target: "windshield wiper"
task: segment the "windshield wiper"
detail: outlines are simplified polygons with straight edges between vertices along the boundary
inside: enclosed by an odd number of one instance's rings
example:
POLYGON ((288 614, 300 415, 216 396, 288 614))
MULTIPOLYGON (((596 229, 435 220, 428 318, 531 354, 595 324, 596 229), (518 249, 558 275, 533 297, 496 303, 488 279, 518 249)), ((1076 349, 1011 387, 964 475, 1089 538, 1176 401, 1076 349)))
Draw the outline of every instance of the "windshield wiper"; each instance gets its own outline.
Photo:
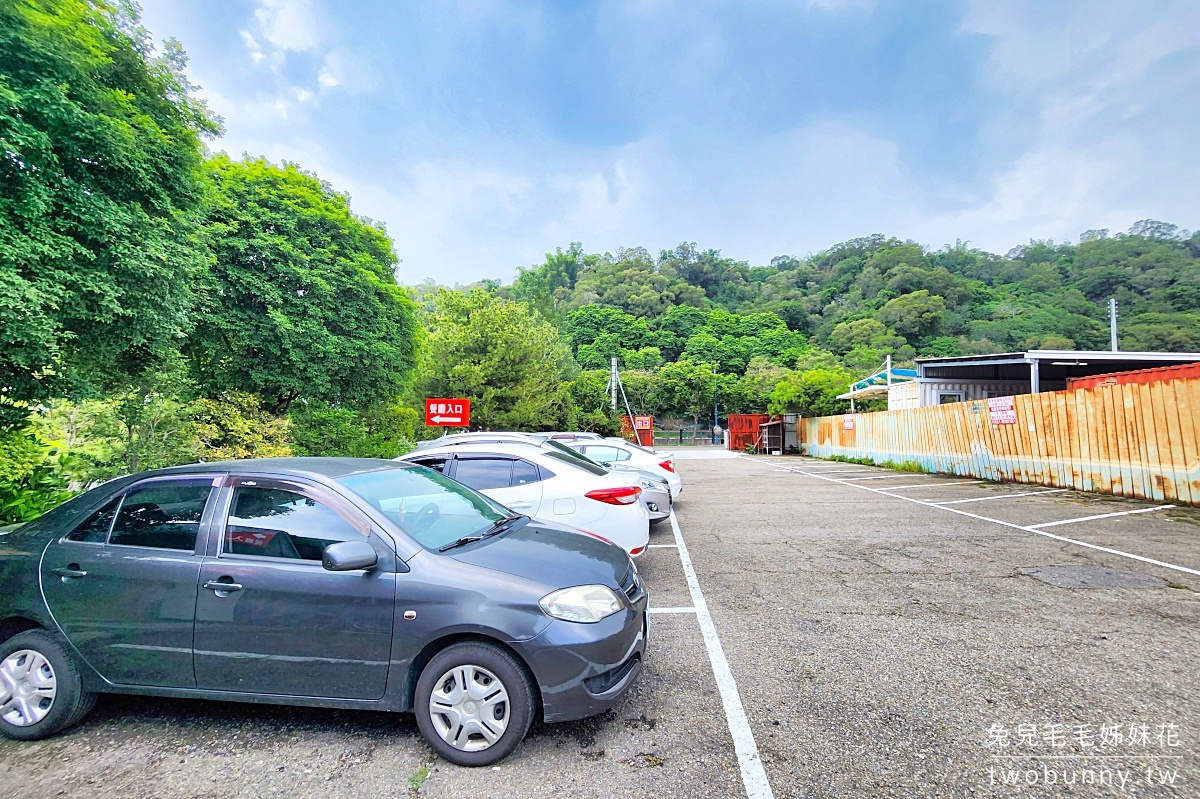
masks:
POLYGON ((519 521, 527 522, 530 517, 518 514, 513 516, 505 517, 494 523, 491 528, 483 532, 462 537, 439 548, 438 552, 443 552, 499 534, 510 529, 519 521))

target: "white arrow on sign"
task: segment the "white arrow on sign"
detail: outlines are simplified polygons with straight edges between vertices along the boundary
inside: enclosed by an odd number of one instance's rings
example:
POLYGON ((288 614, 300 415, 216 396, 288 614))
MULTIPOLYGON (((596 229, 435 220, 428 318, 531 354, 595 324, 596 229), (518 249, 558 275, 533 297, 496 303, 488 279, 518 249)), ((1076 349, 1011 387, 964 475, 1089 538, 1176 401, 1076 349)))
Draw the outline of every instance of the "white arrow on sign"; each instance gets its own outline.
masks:
POLYGON ((461 423, 461 416, 449 417, 437 415, 430 417, 430 419, 433 423, 450 422, 461 423))

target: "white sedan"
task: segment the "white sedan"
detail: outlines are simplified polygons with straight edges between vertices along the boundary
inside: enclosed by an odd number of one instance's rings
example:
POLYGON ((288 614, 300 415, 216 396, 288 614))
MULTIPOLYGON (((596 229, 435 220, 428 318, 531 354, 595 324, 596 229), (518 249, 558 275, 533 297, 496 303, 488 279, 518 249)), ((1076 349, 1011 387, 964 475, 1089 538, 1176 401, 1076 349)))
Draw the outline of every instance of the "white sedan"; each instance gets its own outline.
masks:
POLYGON ((676 473, 673 456, 656 453, 652 450, 622 439, 609 438, 601 440, 580 440, 566 443, 566 445, 580 452, 591 459, 604 464, 628 465, 658 475, 667 481, 672 497, 677 497, 682 491, 683 485, 681 477, 676 473))
POLYGON ((462 444, 416 450, 396 459, 425 466, 479 491, 504 506, 543 521, 571 527, 618 544, 634 557, 643 553, 648 542, 649 513, 640 499, 641 489, 631 475, 590 466, 578 459, 532 443, 462 444))

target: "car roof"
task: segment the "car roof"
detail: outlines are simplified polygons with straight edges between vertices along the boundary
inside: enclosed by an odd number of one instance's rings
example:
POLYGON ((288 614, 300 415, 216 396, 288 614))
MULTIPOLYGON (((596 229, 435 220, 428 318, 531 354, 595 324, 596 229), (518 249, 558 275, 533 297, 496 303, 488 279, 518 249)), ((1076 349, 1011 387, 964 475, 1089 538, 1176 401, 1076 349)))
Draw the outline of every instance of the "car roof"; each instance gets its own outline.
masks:
POLYGON ((382 459, 329 457, 282 457, 273 458, 245 459, 195 463, 153 470, 135 475, 139 479, 147 477, 194 474, 223 473, 233 471, 253 471, 335 479, 357 474, 403 467, 394 461, 382 459))
POLYGON ((513 441, 477 442, 449 442, 442 446, 428 448, 414 451, 403 456, 418 454, 422 456, 455 452, 492 452, 509 455, 522 454, 528 454, 531 449, 537 451, 546 451, 551 449, 542 443, 531 440, 511 440, 513 441), (505 451, 510 449, 514 451, 505 451))

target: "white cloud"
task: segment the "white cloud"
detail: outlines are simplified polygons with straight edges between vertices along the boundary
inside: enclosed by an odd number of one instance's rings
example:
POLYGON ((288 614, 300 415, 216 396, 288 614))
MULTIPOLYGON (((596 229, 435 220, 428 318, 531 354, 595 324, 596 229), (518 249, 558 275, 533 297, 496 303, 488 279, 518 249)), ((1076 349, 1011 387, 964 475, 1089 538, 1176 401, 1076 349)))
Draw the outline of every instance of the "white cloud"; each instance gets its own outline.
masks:
POLYGON ((366 92, 375 88, 374 76, 368 64, 356 54, 344 48, 335 48, 326 53, 318 77, 318 83, 324 88, 335 88, 339 87, 356 92, 366 92))
POLYGON ((314 53, 321 49, 322 41, 321 33, 322 27, 321 22, 312 4, 307 0, 258 0, 258 6, 255 11, 255 17, 266 41, 283 51, 305 52, 314 53))

